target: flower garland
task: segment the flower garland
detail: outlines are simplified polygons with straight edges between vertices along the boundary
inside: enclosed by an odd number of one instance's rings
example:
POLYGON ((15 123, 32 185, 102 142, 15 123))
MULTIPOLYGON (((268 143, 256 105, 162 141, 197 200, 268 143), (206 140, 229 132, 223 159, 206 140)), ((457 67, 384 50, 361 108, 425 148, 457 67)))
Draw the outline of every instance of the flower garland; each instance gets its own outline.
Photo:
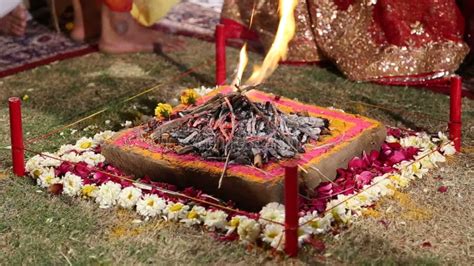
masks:
MULTIPOLYGON (((94 172, 93 168, 98 167, 119 176, 123 175, 120 171, 112 166, 104 164, 105 159, 100 153, 100 144, 113 136, 114 132, 104 131, 91 138, 83 137, 73 145, 64 145, 55 153, 45 153, 32 157, 26 164, 27 171, 40 187, 47 188, 57 185, 62 186, 57 192, 68 196, 92 199, 102 208, 111 208, 116 206, 126 209, 135 209, 137 213, 146 218, 161 218, 170 221, 182 223, 188 226, 203 225, 209 230, 223 233, 225 237, 233 236, 245 244, 261 242, 281 251, 284 246, 284 205, 277 203, 270 203, 263 207, 257 215, 233 215, 214 208, 206 208, 198 204, 171 198, 152 189, 145 189, 127 180, 120 180, 99 172, 94 172)), ((445 155, 455 154, 454 148, 444 134, 440 133, 436 139, 424 133, 415 134, 398 138, 392 134, 387 137, 384 146, 399 147, 392 156, 399 157, 398 162, 393 164, 389 170, 380 170, 383 174, 367 178, 365 172, 360 170, 360 158, 354 158, 346 171, 353 170, 355 179, 360 181, 350 193, 344 192, 342 188, 336 188, 333 196, 327 197, 323 211, 319 210, 320 204, 313 204, 311 208, 302 208, 299 220, 300 227, 298 231, 300 245, 307 242, 312 236, 328 232, 334 224, 347 224, 362 213, 364 209, 372 205, 383 196, 392 195, 395 189, 406 187, 412 180, 423 177, 429 169, 445 161, 445 155), (416 152, 410 160, 403 160, 404 156, 397 155, 400 150, 413 152, 415 148, 416 152)), ((328 183, 323 183, 314 190, 326 192, 319 194, 327 195, 328 183)), ((145 178, 143 182, 174 190, 172 186, 149 181, 145 178)), ((189 188, 185 193, 189 195, 202 194, 189 188)), ((366 156, 365 161, 374 163, 374 159, 366 156)), ((339 180, 343 175, 343 170, 339 169, 339 180)), ((389 156, 387 160, 393 162, 394 158, 389 156)), ((345 185, 352 183, 347 181, 345 185)))
MULTIPOLYGON (((133 210, 146 219, 156 218, 181 223, 187 226, 201 225, 221 235, 223 239, 236 239, 245 244, 262 243, 275 249, 282 250, 285 242, 284 225, 284 205, 275 202, 267 204, 258 214, 241 212, 237 213, 229 213, 211 206, 163 193, 163 189, 178 193, 175 187, 171 185, 152 181, 148 178, 142 178, 138 184, 130 180, 118 169, 105 163, 105 158, 100 153, 100 146, 115 134, 111 131, 104 131, 91 138, 82 136, 75 144, 62 145, 57 152, 38 154, 27 161, 26 170, 39 186, 57 194, 93 200, 102 208, 112 208, 117 207, 133 210)), ((398 130, 389 129, 387 138, 380 151, 351 160, 347 169, 338 169, 338 175, 334 182, 324 182, 314 189, 314 198, 302 200, 299 222, 298 237, 300 246, 311 241, 311 237, 328 232, 335 224, 348 224, 382 197, 393 194, 396 189, 405 187, 416 178, 420 178, 439 163, 446 161, 445 157, 455 153, 454 147, 444 134, 439 133, 437 137, 432 137, 425 133, 404 133, 398 130)), ((202 199, 202 202, 220 203, 212 197, 189 187, 180 193, 190 197, 202 199)), ((191 103, 197 95, 188 91, 183 97, 191 103)), ((169 111, 168 106, 161 107, 156 113, 165 116, 169 111)))

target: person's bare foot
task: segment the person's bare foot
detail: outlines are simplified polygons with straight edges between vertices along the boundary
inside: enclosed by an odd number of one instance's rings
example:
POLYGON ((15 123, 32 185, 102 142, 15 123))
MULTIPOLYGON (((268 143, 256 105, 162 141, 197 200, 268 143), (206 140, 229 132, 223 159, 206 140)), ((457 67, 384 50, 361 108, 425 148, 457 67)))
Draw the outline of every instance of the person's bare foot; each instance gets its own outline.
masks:
POLYGON ((24 5, 20 3, 15 9, 5 16, 0 19, 0 34, 15 36, 23 36, 25 32, 27 24, 27 11, 24 5))
POLYGON ((74 27, 69 36, 74 40, 80 42, 84 42, 86 39, 98 37, 100 33, 100 8, 96 6, 95 1, 84 2, 87 5, 81 5, 81 0, 73 0, 74 18, 74 27))
POLYGON ((158 31, 142 26, 127 12, 113 12, 104 5, 102 6, 102 32, 99 44, 99 48, 102 52, 115 54, 122 53, 147 52, 153 52, 159 50, 164 52, 168 52, 179 49, 183 46, 183 41, 180 39, 158 31))

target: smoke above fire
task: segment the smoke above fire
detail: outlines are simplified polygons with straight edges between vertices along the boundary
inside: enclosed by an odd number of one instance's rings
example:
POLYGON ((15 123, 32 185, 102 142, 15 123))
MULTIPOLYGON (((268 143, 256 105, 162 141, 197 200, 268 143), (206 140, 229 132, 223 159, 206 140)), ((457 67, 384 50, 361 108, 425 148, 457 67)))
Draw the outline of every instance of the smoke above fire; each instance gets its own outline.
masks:
MULTIPOLYGON (((276 69, 278 67, 279 61, 287 59, 286 58, 288 50, 288 45, 292 38, 294 37, 296 24, 295 25, 294 11, 299 0, 279 0, 279 13, 280 19, 274 41, 264 59, 263 63, 259 66, 254 66, 254 70, 250 77, 244 84, 250 86, 255 86, 260 84, 270 76, 276 69)), ((245 44, 241 49, 236 78, 232 84, 239 85, 245 68, 247 64, 248 58, 245 44)))

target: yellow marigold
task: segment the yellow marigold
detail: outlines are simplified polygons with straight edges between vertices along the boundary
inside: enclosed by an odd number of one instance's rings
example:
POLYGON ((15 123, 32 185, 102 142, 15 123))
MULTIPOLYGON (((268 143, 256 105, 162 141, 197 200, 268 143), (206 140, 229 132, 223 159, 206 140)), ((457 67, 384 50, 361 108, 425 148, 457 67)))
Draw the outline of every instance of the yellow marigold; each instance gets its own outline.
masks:
POLYGON ((156 108, 155 111, 155 116, 159 118, 167 118, 171 115, 172 111, 172 107, 170 104, 160 103, 159 103, 156 108))
POLYGON ((198 93, 193 89, 185 89, 181 94, 180 99, 181 103, 187 105, 191 105, 196 103, 196 101, 199 97, 198 93))
POLYGON ((74 24, 73 22, 69 22, 65 24, 65 26, 66 30, 71 31, 74 29, 74 24))

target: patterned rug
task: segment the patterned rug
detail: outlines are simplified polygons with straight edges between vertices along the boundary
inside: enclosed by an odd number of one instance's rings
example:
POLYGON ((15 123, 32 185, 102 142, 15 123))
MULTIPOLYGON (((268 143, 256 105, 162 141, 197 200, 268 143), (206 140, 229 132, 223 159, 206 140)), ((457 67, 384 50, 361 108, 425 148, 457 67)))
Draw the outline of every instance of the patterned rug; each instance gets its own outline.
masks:
MULTIPOLYGON (((58 34, 52 30, 44 26, 33 21, 29 21, 26 32, 24 37, 17 38, 9 36, 0 36, 0 78, 56 61, 83 55, 97 51, 97 47, 94 45, 76 43, 63 34, 58 34)), ((157 24, 155 26, 156 29, 175 34, 198 38, 209 41, 213 41, 215 27, 219 21, 223 0, 184 0, 172 9, 169 14, 157 24)))
POLYGON ((167 16, 154 26, 155 28, 169 33, 197 38, 209 41, 214 41, 214 31, 215 27, 219 22, 221 10, 224 0, 183 0, 170 11, 167 16))
POLYGON ((73 41, 63 34, 59 34, 42 25, 30 20, 24 37, 0 36, 0 78, 39 66, 44 65, 56 61, 83 55, 92 52, 97 51, 97 47, 86 44, 80 44, 73 41))

